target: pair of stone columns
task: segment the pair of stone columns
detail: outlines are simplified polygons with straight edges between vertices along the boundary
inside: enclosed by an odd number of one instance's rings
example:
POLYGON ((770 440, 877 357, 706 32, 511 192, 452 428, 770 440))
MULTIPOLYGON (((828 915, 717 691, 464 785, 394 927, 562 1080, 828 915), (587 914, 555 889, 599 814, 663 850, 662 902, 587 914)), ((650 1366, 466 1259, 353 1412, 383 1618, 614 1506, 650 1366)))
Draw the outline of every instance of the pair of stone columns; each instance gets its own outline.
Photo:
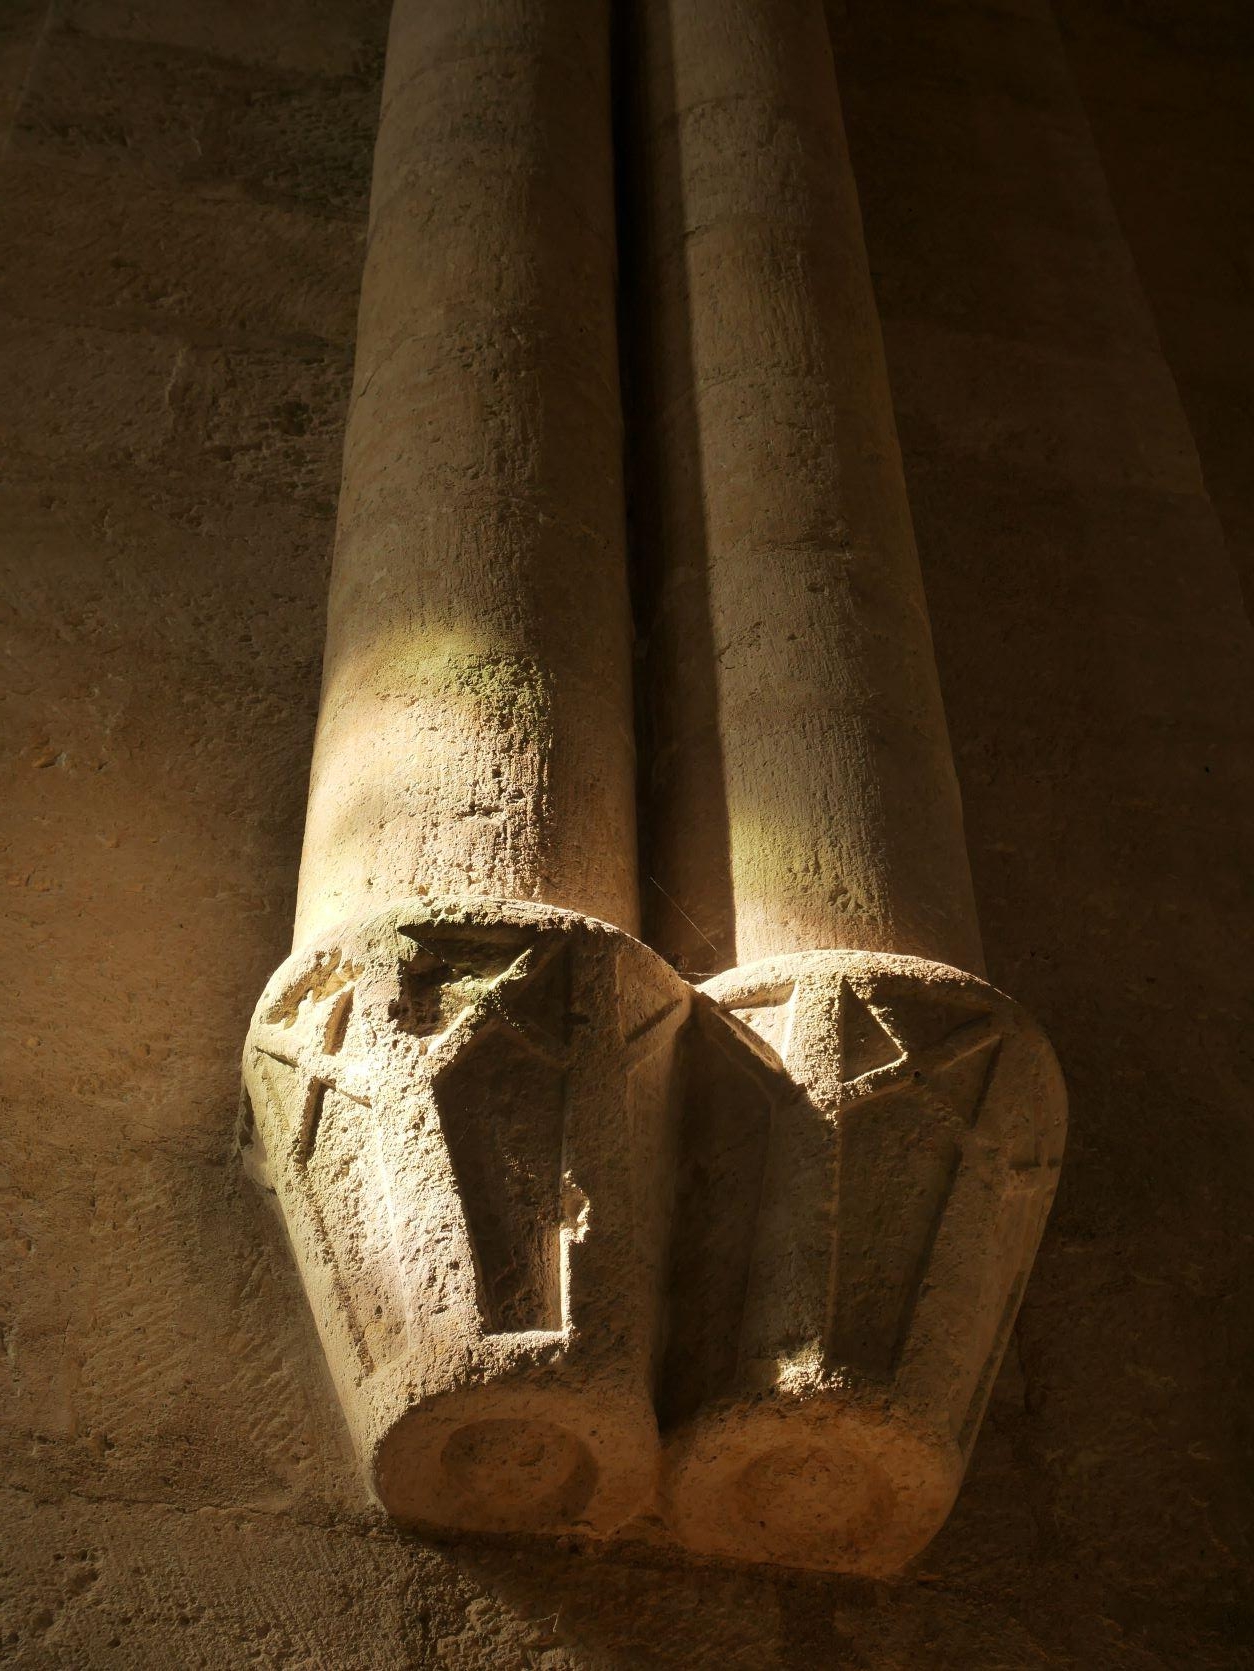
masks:
POLYGON ((277 1194, 348 1421, 377 1495, 397 1520, 424 1528, 660 1537, 704 1553, 870 1572, 893 1571, 928 1541, 953 1502, 1051 1199, 1065 1116, 1054 1058, 1031 1021, 986 983, 953 772, 821 0, 630 0, 611 43, 610 0, 397 0, 388 52, 294 952, 262 995, 244 1053, 249 1163, 277 1194), (633 584, 644 655, 634 663, 633 584))

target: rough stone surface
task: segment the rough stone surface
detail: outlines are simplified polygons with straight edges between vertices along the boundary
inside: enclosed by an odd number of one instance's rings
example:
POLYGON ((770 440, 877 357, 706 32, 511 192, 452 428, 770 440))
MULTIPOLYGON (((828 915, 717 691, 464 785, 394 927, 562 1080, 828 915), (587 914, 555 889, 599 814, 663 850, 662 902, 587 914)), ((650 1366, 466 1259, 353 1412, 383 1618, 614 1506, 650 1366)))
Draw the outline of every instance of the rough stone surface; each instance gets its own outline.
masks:
POLYGON ((375 1494, 399 1523, 447 1530, 621 1533, 658 1523, 692 1550, 843 1571, 894 1573, 932 1537, 952 1505, 1040 1238, 1061 1146, 1062 1096, 1046 1045, 991 1008, 981 983, 937 964, 846 963, 836 951, 939 955, 983 965, 961 820, 823 8, 743 0, 721 20, 693 5, 651 8, 617 39, 624 77, 616 158, 636 203, 619 225, 629 248, 642 229, 636 306, 614 318, 608 13, 538 1, 445 8, 399 0, 389 39, 295 943, 256 1011, 243 1063, 252 1169, 275 1188, 351 1434, 375 1494), (684 1038, 689 1104, 681 1119, 674 1048, 693 996, 671 965, 637 944, 628 620, 616 338, 621 323, 626 357, 650 393, 628 438, 654 515, 639 583, 658 644, 638 681, 656 714, 646 819, 670 917, 690 925, 698 875, 727 893, 722 958, 801 955, 740 976, 788 1037, 753 1066, 727 1050, 722 1020, 684 1038), (545 168, 577 119, 600 139, 557 180, 545 168), (680 1426, 659 1449, 654 1396, 680 1426), (560 910, 573 904, 604 914, 617 931, 560 910))
MULTIPOLYGON (((840 77, 992 978, 1043 1019, 1061 1055, 1072 1099, 1069 1148, 1056 1206, 955 1512, 921 1561, 895 1584, 703 1565, 655 1553, 591 1557, 549 1545, 442 1547, 387 1532, 365 1498, 289 1250, 234 1155, 239 1037, 290 932, 386 6, 78 0, 30 13, 38 57, 20 56, 4 172, 5 385, 26 391, 4 414, 5 645, 22 656, 7 683, 5 818, 9 983, 5 1008, 4 1470, 10 1482, 0 1563, 0 1643, 17 1667, 309 1665, 636 1671, 637 1667, 1220 1671, 1250 1663, 1249 1415, 1251 1199, 1240 950, 1249 937, 1249 636, 1230 559, 1157 333, 1143 251, 1133 260, 1050 10, 1036 0, 832 5, 840 77), (267 222, 276 124, 238 130, 238 78, 274 94, 303 203, 267 222), (198 108, 204 99, 195 170, 163 153, 198 108), (107 120, 96 101, 113 82, 145 89, 107 120), (155 351, 173 383, 170 411, 151 398, 155 351)), ((1135 168, 1139 141, 1111 99, 1105 122, 1135 168)), ((1251 508, 1239 471, 1228 503, 1251 508)))
POLYGON ((397 1522, 427 1529, 608 1535, 759 1561, 878 1574, 895 1572, 934 1536, 952 1504, 1012 1327, 1056 1184, 1065 1108, 1056 1062, 1034 1024, 982 981, 936 964, 864 953, 814 952, 740 969, 711 982, 703 1000, 656 953, 606 925, 549 908, 412 901, 320 937, 283 964, 260 999, 245 1048, 243 1142, 250 1173, 276 1195, 355 1447, 374 1493, 397 1522))
POLYGON ((378 1498, 399 1522, 476 1531, 614 1532, 654 1506, 659 1446, 652 1397, 661 1337, 679 1093, 676 1042, 691 1007, 691 989, 655 952, 603 923, 528 905, 441 906, 412 901, 318 939, 280 968, 259 1002, 245 1051, 246 1141, 252 1172, 276 1192, 356 1447, 378 1498))
POLYGON ((704 988, 718 1007, 698 1033, 675 1222, 671 1314, 667 1504, 675 1531, 691 1549, 748 1559, 882 1575, 896 1572, 934 1536, 951 1508, 1015 1319, 1057 1183, 1066 1101, 1053 1052, 1030 1019, 984 981, 911 957, 825 951, 769 960, 718 977, 704 988))
POLYGON ((623 262, 632 272, 632 423, 646 659, 642 697, 649 733, 645 797, 647 937, 684 969, 711 972, 780 953, 836 946, 912 954, 980 972, 982 953, 954 776, 828 36, 821 0, 737 0, 713 8, 698 0, 659 0, 639 6, 625 44, 636 86, 620 131, 634 183, 623 262))
POLYGON ((297 913, 297 943, 342 918, 418 893, 534 900, 586 912, 631 930, 638 926, 629 602, 617 351, 609 10, 606 0, 403 0, 394 8, 376 154, 353 400, 346 443, 323 683, 297 913))

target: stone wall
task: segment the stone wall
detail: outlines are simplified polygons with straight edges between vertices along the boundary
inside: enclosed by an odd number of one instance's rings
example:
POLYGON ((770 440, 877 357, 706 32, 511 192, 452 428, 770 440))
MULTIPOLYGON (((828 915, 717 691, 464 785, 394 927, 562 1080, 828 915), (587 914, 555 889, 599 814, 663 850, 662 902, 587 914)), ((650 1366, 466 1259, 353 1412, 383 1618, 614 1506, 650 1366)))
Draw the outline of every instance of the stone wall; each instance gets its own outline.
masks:
POLYGON ((281 1232, 241 1175, 233 1144, 239 1047, 253 1002, 290 938, 387 0, 15 0, 0 21, 0 323, 6 733, 5 1286, 0 1647, 19 1665, 614 1668, 1219 1668, 1238 1664, 1250 1635, 1248 1411, 1252 1300, 1250 1141, 1239 1057, 1249 1010, 1239 968, 1250 919, 1241 834, 1251 823, 1247 630, 1233 561, 1254 504, 1238 459, 1250 383, 1238 357, 1251 273, 1221 209, 1242 185, 1206 76, 1249 86, 1250 42, 1215 4, 1209 37, 1164 51, 1187 7, 1032 1, 849 0, 832 22, 993 980, 1039 1015, 1060 1050, 1072 1094, 1070 1149, 1056 1210, 958 1510, 911 1576, 892 1586, 681 1566, 547 1548, 435 1547, 396 1537, 365 1501, 281 1232))

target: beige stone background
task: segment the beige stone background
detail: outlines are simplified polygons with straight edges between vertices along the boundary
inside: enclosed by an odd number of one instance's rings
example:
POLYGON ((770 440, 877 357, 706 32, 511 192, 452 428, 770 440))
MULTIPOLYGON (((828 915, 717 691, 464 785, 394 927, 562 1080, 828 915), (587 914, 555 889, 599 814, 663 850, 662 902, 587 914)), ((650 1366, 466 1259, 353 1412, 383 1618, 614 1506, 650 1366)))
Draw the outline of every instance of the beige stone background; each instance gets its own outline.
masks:
POLYGON ((1249 1453, 1254 1287, 1248 1000, 1251 643, 1237 575, 1254 576, 1254 26, 1240 0, 855 0, 831 8, 845 98, 993 979, 1035 1011, 1056 1041, 1073 1094, 1070 1147, 1058 1204, 964 1493, 947 1529, 909 1577, 892 1586, 689 1567, 550 1549, 439 1548, 395 1537, 364 1502, 287 1250, 232 1153, 239 1049, 252 1003, 290 936, 387 0, 6 0, 0 11, 0 404, 5 686, 4 1290, 0 1657, 16 1666, 533 1668, 608 1671, 645 1667, 1167 1671, 1252 1664, 1249 1453))

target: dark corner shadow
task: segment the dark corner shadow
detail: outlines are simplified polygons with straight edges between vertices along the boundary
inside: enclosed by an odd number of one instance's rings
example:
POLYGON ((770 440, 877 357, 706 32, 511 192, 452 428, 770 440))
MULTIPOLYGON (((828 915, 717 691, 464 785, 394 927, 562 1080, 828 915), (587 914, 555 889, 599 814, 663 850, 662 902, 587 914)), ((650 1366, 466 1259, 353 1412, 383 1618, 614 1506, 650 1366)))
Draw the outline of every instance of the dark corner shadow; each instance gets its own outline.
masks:
POLYGON ((620 370, 624 413, 629 558, 637 641, 635 655, 640 886, 644 938, 686 975, 708 974, 734 964, 735 948, 728 809, 724 785, 714 639, 707 574, 708 544, 691 328, 682 268, 685 221, 673 63, 665 24, 648 25, 633 0, 614 0, 614 141, 618 214, 620 370), (673 388, 676 366, 684 368, 682 388, 673 388))

